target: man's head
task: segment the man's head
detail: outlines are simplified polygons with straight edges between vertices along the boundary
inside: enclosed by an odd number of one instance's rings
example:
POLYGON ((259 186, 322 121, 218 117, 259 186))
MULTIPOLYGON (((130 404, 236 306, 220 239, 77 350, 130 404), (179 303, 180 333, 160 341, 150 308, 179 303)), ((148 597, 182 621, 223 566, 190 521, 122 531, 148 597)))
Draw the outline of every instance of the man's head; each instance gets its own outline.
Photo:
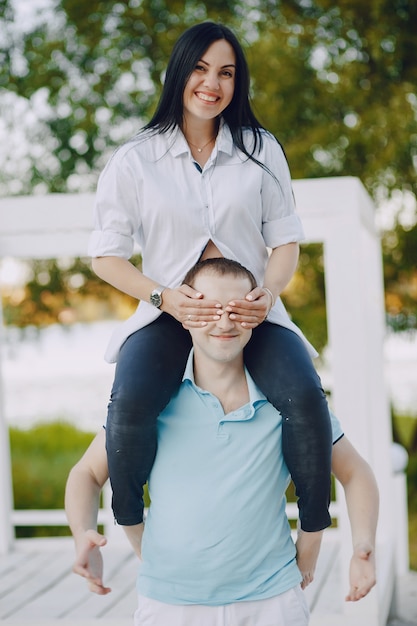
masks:
POLYGON ((187 273, 182 283, 195 288, 194 282, 198 276, 204 273, 219 277, 226 276, 238 278, 247 278, 250 284, 250 290, 254 289, 257 285, 256 280, 252 273, 246 268, 236 261, 222 257, 217 258, 210 258, 200 262, 197 262, 187 273))
POLYGON ((237 358, 241 359, 244 347, 250 339, 252 331, 242 327, 240 323, 230 319, 229 313, 224 310, 231 300, 243 300, 249 292, 256 287, 256 280, 251 272, 235 261, 223 258, 212 258, 198 263, 188 272, 183 282, 203 294, 204 298, 210 300, 215 300, 221 303, 224 311, 218 321, 209 322, 206 326, 190 329, 196 355, 203 355, 213 361, 220 362, 231 362, 237 358))

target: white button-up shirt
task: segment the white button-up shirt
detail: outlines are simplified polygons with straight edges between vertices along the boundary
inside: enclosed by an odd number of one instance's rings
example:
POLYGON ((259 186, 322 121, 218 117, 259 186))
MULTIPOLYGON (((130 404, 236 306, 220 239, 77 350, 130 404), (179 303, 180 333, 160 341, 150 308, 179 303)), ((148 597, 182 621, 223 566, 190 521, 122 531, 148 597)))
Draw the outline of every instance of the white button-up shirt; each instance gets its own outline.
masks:
MULTIPOLYGON (((268 132, 262 132, 263 146, 256 158, 267 166, 276 178, 249 159, 234 146, 229 127, 225 123, 220 128, 214 149, 202 172, 197 168, 187 143, 180 129, 165 134, 142 133, 119 148, 112 156, 99 179, 94 212, 94 230, 91 236, 88 253, 93 257, 106 256, 132 257, 135 240, 139 245, 142 255, 142 272, 156 282, 171 288, 179 286, 188 270, 198 261, 208 241, 212 240, 224 257, 234 259, 252 271, 258 283, 262 285, 268 257, 267 249, 302 240, 304 235, 301 223, 294 210, 294 201, 288 165, 280 145, 268 132)), ((149 303, 141 300, 135 313, 116 330, 106 352, 105 359, 114 363, 121 345, 129 335, 156 319, 161 312, 149 303)), ((268 317, 269 321, 292 329, 304 339, 313 357, 317 355, 296 325, 292 323, 279 297, 268 317)), ((245 139, 250 151, 252 133, 245 130, 245 139)))

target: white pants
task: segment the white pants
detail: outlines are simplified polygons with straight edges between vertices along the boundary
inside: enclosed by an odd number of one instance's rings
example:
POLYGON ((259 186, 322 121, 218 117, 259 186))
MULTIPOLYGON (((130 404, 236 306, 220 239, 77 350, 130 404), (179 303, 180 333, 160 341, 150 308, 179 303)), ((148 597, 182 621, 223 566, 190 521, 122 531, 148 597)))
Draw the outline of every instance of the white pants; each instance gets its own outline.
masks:
POLYGON ((309 612, 304 593, 298 585, 288 591, 268 599, 253 601, 243 601, 221 606, 189 605, 175 605, 167 604, 139 595, 139 604, 134 616, 134 626, 307 626, 309 621, 309 612))

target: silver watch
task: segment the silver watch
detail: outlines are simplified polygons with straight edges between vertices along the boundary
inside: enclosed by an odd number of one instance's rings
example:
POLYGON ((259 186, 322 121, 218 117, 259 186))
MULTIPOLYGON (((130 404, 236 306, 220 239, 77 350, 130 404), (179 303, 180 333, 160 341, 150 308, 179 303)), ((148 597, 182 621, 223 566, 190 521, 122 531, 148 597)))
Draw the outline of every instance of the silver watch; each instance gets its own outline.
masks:
POLYGON ((162 304, 162 292, 164 291, 165 287, 160 285, 156 287, 155 287, 151 293, 150 296, 150 303, 159 309, 162 304))

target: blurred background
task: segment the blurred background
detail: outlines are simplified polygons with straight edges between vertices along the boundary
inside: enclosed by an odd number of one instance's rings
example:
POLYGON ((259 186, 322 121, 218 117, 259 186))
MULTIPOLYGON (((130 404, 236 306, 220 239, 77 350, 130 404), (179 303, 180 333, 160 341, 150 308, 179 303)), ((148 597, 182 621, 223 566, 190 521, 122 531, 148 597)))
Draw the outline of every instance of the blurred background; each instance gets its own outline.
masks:
MULTIPOLYGON (((260 121, 279 138, 285 149, 294 179, 339 176, 358 176, 374 201, 383 250, 386 321, 385 362, 387 383, 391 401, 394 439, 407 448, 411 566, 417 570, 417 213, 417 3, 400 0, 340 0, 337 4, 326 0, 212 0, 208 2, 165 0, 88 0, 0 0, 0 196, 94 191, 99 174, 114 148, 135 133, 150 117, 159 96, 167 58, 176 39, 185 28, 204 19, 220 20, 232 28, 243 42, 251 72, 253 106, 260 121)), ((101 358, 115 324, 132 313, 137 303, 96 279, 86 258, 27 261, 0 259, 0 278, 4 323, 3 351, 4 407, 11 431, 15 508, 62 508, 62 486, 67 473, 95 431, 103 424, 114 369, 101 358), (47 481, 53 456, 55 486, 47 481), (28 454, 33 458, 31 476, 27 476, 28 454)), ((322 355, 318 364, 325 385, 331 388, 328 357, 322 246, 304 245, 297 274, 283 296, 288 311, 322 355)), ((21 533, 37 533, 41 530, 24 528, 21 533)))

